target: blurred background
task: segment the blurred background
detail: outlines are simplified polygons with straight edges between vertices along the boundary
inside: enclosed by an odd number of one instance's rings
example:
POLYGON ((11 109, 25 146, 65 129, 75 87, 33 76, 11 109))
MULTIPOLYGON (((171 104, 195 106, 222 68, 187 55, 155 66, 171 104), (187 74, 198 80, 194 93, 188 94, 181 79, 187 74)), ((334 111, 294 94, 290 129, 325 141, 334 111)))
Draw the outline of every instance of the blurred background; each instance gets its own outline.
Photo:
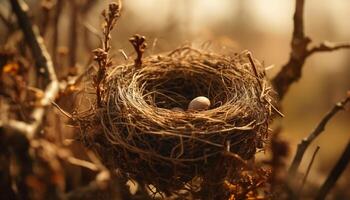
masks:
MULTIPOLYGON (((122 15, 113 32, 112 49, 116 63, 123 62, 123 58, 119 50, 123 50, 127 55, 133 56, 133 50, 128 40, 133 34, 138 33, 147 37, 148 48, 145 55, 168 51, 185 44, 191 44, 196 47, 209 49, 217 52, 229 54, 247 49, 266 66, 275 66, 267 72, 270 79, 279 71, 281 66, 286 63, 289 57, 293 21, 292 20, 295 1, 264 0, 129 0, 124 0, 122 15)), ((350 50, 341 50, 327 53, 319 53, 310 57, 305 64, 301 80, 292 86, 282 104, 285 118, 276 120, 274 124, 283 126, 282 137, 290 143, 292 157, 298 142, 312 131, 322 117, 334 104, 345 96, 346 91, 350 89, 350 50)), ((91 51, 100 45, 97 35, 101 35, 101 11, 112 1, 69 0, 62 4, 62 15, 58 22, 59 29, 57 63, 61 66, 69 66, 74 65, 79 72, 84 71, 91 62, 91 51), (68 55, 73 48, 77 53, 76 59, 70 59, 68 55), (72 46, 72 27, 75 27, 77 35, 72 46)), ((305 7, 305 32, 312 40, 315 45, 323 41, 341 42, 350 41, 350 25, 348 20, 350 16, 350 1, 342 0, 306 0, 305 7)), ((349 110, 339 113, 328 125, 324 133, 313 143, 304 159, 301 171, 305 171, 313 152, 318 144, 321 148, 310 174, 310 180, 318 183, 322 183, 345 147, 350 137, 350 114, 349 110)), ((54 19, 54 14, 45 11, 55 7, 57 2, 53 0, 28 0, 31 15, 33 19, 39 26, 44 27, 46 22, 54 19)), ((45 41, 49 48, 53 45, 53 28, 49 25, 44 31, 45 41)), ((4 23, 0 23, 0 40, 2 44, 9 42, 11 38, 6 37, 7 28, 4 23)), ((0 1, 0 9, 4 16, 9 16, 12 10, 6 1, 0 1)), ((350 175, 349 166, 340 182, 347 182, 350 175)), ((60 78, 69 72, 59 71, 60 78)))

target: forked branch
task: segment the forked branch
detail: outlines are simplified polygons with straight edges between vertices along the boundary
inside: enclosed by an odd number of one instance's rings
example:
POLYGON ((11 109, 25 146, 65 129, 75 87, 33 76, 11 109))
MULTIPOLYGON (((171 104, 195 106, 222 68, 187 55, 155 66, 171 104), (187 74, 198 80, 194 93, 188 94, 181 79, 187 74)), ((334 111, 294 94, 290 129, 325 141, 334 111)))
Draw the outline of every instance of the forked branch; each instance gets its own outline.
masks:
POLYGON ((336 50, 350 48, 350 43, 343 43, 335 44, 328 42, 324 42, 314 47, 308 48, 311 41, 309 37, 305 35, 304 30, 304 20, 303 16, 304 12, 304 4, 305 0, 296 0, 296 3, 294 17, 294 28, 291 43, 291 51, 290 56, 288 61, 282 68, 280 72, 276 75, 272 81, 273 85, 281 100, 282 100, 291 85, 292 84, 300 79, 301 77, 303 65, 308 57, 317 52, 328 52, 336 50))

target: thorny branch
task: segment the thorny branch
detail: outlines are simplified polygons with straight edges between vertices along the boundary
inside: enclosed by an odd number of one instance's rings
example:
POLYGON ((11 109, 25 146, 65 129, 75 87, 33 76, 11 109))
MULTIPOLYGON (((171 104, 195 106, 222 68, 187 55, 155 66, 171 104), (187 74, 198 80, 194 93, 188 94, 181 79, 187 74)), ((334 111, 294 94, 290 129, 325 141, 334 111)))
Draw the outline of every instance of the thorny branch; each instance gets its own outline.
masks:
POLYGON ((305 0, 296 0, 296 4, 294 16, 294 29, 291 42, 291 49, 290 57, 288 61, 282 68, 280 72, 276 75, 272 81, 275 89, 278 94, 281 101, 291 85, 292 84, 297 81, 301 78, 302 69, 305 62, 308 57, 317 52, 327 52, 336 50, 341 49, 350 48, 350 43, 345 43, 333 44, 329 42, 324 42, 312 48, 308 48, 311 41, 309 37, 305 35, 304 30, 304 21, 303 17, 304 11, 304 4, 305 0))
POLYGON ((133 46, 137 54, 137 56, 135 60, 135 66, 138 67, 142 65, 142 57, 145 50, 147 46, 147 43, 145 43, 146 39, 145 36, 140 36, 142 35, 135 34, 134 36, 129 39, 129 40, 133 46))
POLYGON ((46 77, 50 81, 45 90, 43 98, 40 101, 40 107, 35 108, 32 112, 31 117, 32 122, 28 123, 22 122, 23 121, 10 120, 6 123, 0 124, 0 126, 4 126, 6 129, 18 131, 24 134, 29 138, 33 138, 37 133, 42 123, 46 108, 57 95, 59 91, 59 85, 50 55, 48 53, 41 37, 38 32, 38 28, 31 23, 27 15, 28 6, 21 0, 10 0, 13 10, 17 17, 19 25, 23 32, 27 43, 30 48, 36 63, 36 67, 39 68, 45 69, 45 73, 46 77))
POLYGON ((101 95, 101 82, 104 80, 107 68, 112 65, 112 62, 108 55, 109 51, 111 48, 110 42, 111 38, 111 34, 110 34, 116 23, 118 18, 120 17, 121 7, 121 2, 117 3, 111 3, 109 6, 108 13, 105 9, 102 13, 103 18, 104 16, 105 23, 104 21, 103 33, 104 37, 103 41, 102 48, 95 49, 93 52, 94 54, 94 59, 98 64, 98 70, 96 75, 94 78, 94 85, 96 88, 96 92, 97 104, 100 108, 102 106, 101 95))
POLYGON ((343 109, 350 100, 350 91, 348 91, 347 97, 341 101, 335 104, 333 108, 325 115, 317 126, 314 130, 309 136, 305 138, 299 143, 297 147, 297 151, 293 159, 292 163, 290 167, 288 177, 290 181, 295 175, 298 169, 305 152, 309 145, 324 131, 325 127, 330 120, 331 119, 341 110, 343 109))

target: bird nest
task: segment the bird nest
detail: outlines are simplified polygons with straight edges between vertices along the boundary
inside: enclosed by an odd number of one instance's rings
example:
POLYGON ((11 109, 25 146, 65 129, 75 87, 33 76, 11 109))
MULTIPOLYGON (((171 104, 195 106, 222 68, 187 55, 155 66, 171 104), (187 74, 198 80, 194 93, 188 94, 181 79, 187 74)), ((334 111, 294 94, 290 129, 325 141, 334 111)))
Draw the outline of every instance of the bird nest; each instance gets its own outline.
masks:
POLYGON ((241 159, 246 160, 252 158, 258 149, 263 148, 263 144, 267 137, 273 99, 273 92, 266 79, 264 69, 258 61, 251 58, 248 51, 230 56, 226 56, 203 52, 184 46, 169 53, 147 57, 142 60, 142 65, 138 67, 131 63, 110 68, 104 81, 102 97, 103 106, 80 113, 76 117, 82 131, 82 138, 86 145, 96 151, 108 168, 117 170, 127 177, 136 180, 140 183, 148 186, 153 185, 157 191, 169 194, 182 189, 187 189, 193 192, 200 189, 194 187, 193 181, 197 182, 202 189, 214 182, 221 183, 232 174, 237 165, 237 160, 241 159), (199 96, 207 96, 212 103, 208 110, 198 111, 182 111, 172 108, 179 107, 185 110, 192 99, 199 96))

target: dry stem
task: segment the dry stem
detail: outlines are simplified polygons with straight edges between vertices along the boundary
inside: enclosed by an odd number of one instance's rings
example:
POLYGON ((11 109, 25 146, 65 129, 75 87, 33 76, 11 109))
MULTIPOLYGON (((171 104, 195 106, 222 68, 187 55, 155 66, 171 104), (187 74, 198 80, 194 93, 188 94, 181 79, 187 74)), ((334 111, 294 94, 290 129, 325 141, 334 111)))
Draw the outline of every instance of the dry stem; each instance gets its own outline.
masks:
POLYGON ((121 2, 117 3, 113 3, 109 4, 109 6, 108 13, 105 9, 102 13, 103 18, 104 17, 105 22, 103 29, 103 33, 104 37, 103 41, 102 48, 95 49, 93 52, 94 54, 94 59, 98 64, 98 71, 95 77, 94 78, 94 84, 96 88, 97 104, 100 108, 102 106, 101 95, 101 83, 104 79, 106 75, 106 69, 113 64, 109 56, 109 51, 111 48, 110 42, 111 38, 111 34, 110 34, 120 15, 121 7, 121 2))

